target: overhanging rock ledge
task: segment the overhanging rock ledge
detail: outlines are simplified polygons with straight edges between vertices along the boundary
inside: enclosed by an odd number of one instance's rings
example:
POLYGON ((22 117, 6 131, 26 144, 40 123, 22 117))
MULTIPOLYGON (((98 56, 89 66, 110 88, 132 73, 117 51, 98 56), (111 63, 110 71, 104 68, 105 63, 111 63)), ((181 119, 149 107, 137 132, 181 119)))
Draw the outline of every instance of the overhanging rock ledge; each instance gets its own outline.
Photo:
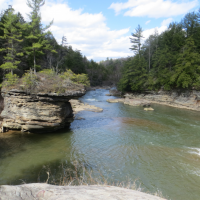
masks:
POLYGON ((83 89, 76 91, 69 91, 65 93, 60 94, 56 93, 37 93, 31 94, 19 90, 14 89, 7 91, 4 90, 0 92, 4 100, 4 109, 2 112, 0 117, 3 118, 2 125, 2 129, 9 129, 13 130, 14 129, 23 131, 36 132, 52 132, 56 130, 61 129, 70 125, 73 120, 73 113, 71 105, 69 101, 71 99, 75 99, 80 97, 84 95, 86 91, 83 89))

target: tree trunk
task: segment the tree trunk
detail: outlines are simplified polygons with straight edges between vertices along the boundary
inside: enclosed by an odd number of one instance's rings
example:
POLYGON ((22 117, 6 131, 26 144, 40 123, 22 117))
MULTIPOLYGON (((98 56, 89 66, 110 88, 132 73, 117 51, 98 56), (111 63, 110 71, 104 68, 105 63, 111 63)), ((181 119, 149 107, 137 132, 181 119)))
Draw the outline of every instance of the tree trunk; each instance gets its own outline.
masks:
POLYGON ((149 73, 150 71, 150 41, 149 43, 149 73))
POLYGON ((35 50, 34 52, 34 74, 36 74, 36 65, 35 54, 35 50))

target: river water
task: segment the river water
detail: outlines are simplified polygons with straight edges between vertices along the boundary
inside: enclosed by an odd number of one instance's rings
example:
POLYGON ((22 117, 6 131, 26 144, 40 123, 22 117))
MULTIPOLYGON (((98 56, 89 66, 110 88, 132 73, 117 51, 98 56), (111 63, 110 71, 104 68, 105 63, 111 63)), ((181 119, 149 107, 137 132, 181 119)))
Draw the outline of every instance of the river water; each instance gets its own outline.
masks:
POLYGON ((62 172, 60 166, 66 165, 69 168, 72 162, 77 161, 93 172, 94 176, 100 173, 111 182, 123 182, 136 180, 136 184, 146 192, 154 193, 160 190, 165 198, 175 200, 200 200, 200 113, 198 112, 158 105, 151 105, 156 110, 147 112, 141 107, 133 107, 119 103, 109 103, 105 101, 109 98, 116 98, 104 96, 109 91, 100 89, 95 91, 89 91, 81 100, 85 103, 95 105, 104 109, 103 113, 97 113, 86 111, 78 113, 77 117, 85 118, 81 120, 75 120, 71 125, 70 129, 64 130, 49 134, 22 134, 18 132, 4 133, 0 140, 0 184, 18 184, 36 182, 45 182, 47 177, 46 171, 50 171, 55 180, 62 172))

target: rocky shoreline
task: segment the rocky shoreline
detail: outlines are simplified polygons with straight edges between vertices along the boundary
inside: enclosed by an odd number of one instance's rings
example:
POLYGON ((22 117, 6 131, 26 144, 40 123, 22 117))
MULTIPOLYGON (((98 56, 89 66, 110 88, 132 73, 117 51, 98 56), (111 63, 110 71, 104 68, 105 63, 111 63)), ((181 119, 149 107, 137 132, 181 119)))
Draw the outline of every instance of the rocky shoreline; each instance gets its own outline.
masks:
POLYGON ((156 92, 148 91, 140 94, 134 93, 125 93, 124 98, 116 99, 108 99, 107 101, 111 103, 120 102, 121 102, 127 105, 134 106, 142 106, 147 107, 151 105, 152 104, 158 104, 165 105, 178 108, 182 108, 196 111, 200 111, 200 91, 193 90, 189 91, 190 90, 184 91, 164 91, 160 90, 162 91, 156 92))

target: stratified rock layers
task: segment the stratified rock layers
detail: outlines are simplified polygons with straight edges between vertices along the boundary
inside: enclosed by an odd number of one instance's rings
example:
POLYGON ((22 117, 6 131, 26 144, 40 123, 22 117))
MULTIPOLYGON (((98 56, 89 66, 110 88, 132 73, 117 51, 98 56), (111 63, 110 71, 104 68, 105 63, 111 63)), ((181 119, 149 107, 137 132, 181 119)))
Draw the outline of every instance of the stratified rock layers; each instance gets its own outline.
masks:
POLYGON ((200 111, 200 91, 192 90, 181 91, 181 90, 166 91, 160 90, 159 92, 151 91, 146 91, 142 93, 128 93, 123 96, 126 98, 114 99, 108 99, 107 101, 111 103, 115 103, 119 102, 132 106, 142 106, 147 107, 154 103, 156 104, 160 104, 169 106, 174 107, 188 109, 198 111, 200 111))
POLYGON ((2 119, 3 117, 2 127, 10 129, 16 129, 24 131, 35 132, 52 132, 59 129, 69 126, 73 119, 73 113, 71 105, 68 100, 72 99, 77 98, 84 95, 86 91, 75 91, 62 94, 52 93, 46 94, 42 93, 34 94, 27 94, 24 92, 16 90, 12 90, 8 92, 1 92, 4 99, 4 109, 1 114, 2 119))
POLYGON ((0 115, 2 111, 4 106, 4 101, 2 96, 1 95, 0 93, 0 115))
POLYGON ((200 111, 200 91, 192 90, 180 91, 176 90, 172 91, 162 91, 162 90, 158 92, 147 92, 140 94, 126 94, 125 96, 126 102, 130 102, 135 100, 139 100, 148 101, 149 103, 153 103, 171 106, 174 107, 188 109, 193 110, 200 111))

